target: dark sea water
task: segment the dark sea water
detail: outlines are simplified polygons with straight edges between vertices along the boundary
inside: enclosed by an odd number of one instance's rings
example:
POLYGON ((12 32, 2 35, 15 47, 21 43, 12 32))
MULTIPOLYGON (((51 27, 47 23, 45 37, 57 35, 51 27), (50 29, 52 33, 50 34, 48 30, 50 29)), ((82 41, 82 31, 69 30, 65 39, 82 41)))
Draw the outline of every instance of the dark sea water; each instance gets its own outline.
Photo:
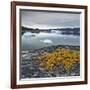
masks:
POLYGON ((72 34, 68 35, 62 34, 59 32, 60 33, 56 32, 49 33, 47 32, 43 32, 37 33, 25 32, 21 37, 21 48, 22 46, 21 50, 33 50, 38 49, 49 46, 56 45, 67 45, 80 46, 80 36, 78 35, 70 35, 72 34))

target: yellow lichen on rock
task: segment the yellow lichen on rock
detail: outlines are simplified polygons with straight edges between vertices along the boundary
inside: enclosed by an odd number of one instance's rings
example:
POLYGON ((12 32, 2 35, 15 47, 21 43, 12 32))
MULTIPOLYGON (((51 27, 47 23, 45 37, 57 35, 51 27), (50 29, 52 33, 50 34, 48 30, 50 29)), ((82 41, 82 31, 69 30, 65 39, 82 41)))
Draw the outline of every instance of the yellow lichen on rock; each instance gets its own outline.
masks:
POLYGON ((51 53, 46 52, 48 53, 41 55, 43 56, 40 56, 41 63, 40 64, 41 67, 47 70, 54 70, 55 69, 57 65, 62 64, 64 65, 64 69, 67 71, 71 69, 73 65, 79 61, 80 61, 80 55, 79 51, 75 50, 71 50, 62 48, 63 49, 58 48, 60 49, 57 49, 51 53))

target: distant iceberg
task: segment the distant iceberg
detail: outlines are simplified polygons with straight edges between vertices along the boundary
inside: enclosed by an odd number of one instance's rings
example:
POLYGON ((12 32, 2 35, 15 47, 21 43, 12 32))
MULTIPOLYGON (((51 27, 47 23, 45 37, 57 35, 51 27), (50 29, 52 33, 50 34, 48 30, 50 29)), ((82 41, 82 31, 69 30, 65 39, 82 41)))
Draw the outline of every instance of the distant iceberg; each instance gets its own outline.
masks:
POLYGON ((57 30, 51 30, 51 33, 61 34, 61 31, 57 30))
POLYGON ((27 32, 23 34, 25 35, 23 36, 28 37, 35 37, 37 35, 35 33, 27 32))
POLYGON ((42 42, 48 44, 53 44, 52 40, 48 39, 43 39, 45 40, 39 40, 42 42))

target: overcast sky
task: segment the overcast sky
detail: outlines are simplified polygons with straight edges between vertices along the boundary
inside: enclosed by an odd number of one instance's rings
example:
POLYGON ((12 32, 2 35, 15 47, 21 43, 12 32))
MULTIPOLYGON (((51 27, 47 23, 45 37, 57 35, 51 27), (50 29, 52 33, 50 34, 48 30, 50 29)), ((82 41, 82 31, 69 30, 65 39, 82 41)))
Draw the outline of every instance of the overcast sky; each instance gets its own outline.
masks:
POLYGON ((33 28, 44 28, 42 29, 49 28, 55 28, 70 27, 80 27, 80 14, 78 13, 66 13, 62 12, 64 13, 60 12, 51 12, 37 11, 25 10, 21 10, 21 26, 23 26, 33 28))

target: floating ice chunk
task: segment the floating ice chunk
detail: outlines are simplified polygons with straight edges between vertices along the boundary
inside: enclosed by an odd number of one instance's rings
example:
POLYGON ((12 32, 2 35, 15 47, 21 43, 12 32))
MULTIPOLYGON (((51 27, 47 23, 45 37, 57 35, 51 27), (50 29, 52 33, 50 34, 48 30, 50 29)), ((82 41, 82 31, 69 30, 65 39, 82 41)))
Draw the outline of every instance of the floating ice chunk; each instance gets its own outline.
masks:
POLYGON ((51 33, 61 34, 61 31, 57 30, 51 30, 51 33))
POLYGON ((35 37, 37 35, 35 33, 27 32, 23 35, 26 37, 35 37))
POLYGON ((23 36, 28 36, 33 34, 31 32, 27 32, 23 34, 25 35, 23 36))
POLYGON ((42 42, 48 44, 52 44, 53 43, 52 40, 48 39, 43 39, 45 40, 39 40, 42 42))

